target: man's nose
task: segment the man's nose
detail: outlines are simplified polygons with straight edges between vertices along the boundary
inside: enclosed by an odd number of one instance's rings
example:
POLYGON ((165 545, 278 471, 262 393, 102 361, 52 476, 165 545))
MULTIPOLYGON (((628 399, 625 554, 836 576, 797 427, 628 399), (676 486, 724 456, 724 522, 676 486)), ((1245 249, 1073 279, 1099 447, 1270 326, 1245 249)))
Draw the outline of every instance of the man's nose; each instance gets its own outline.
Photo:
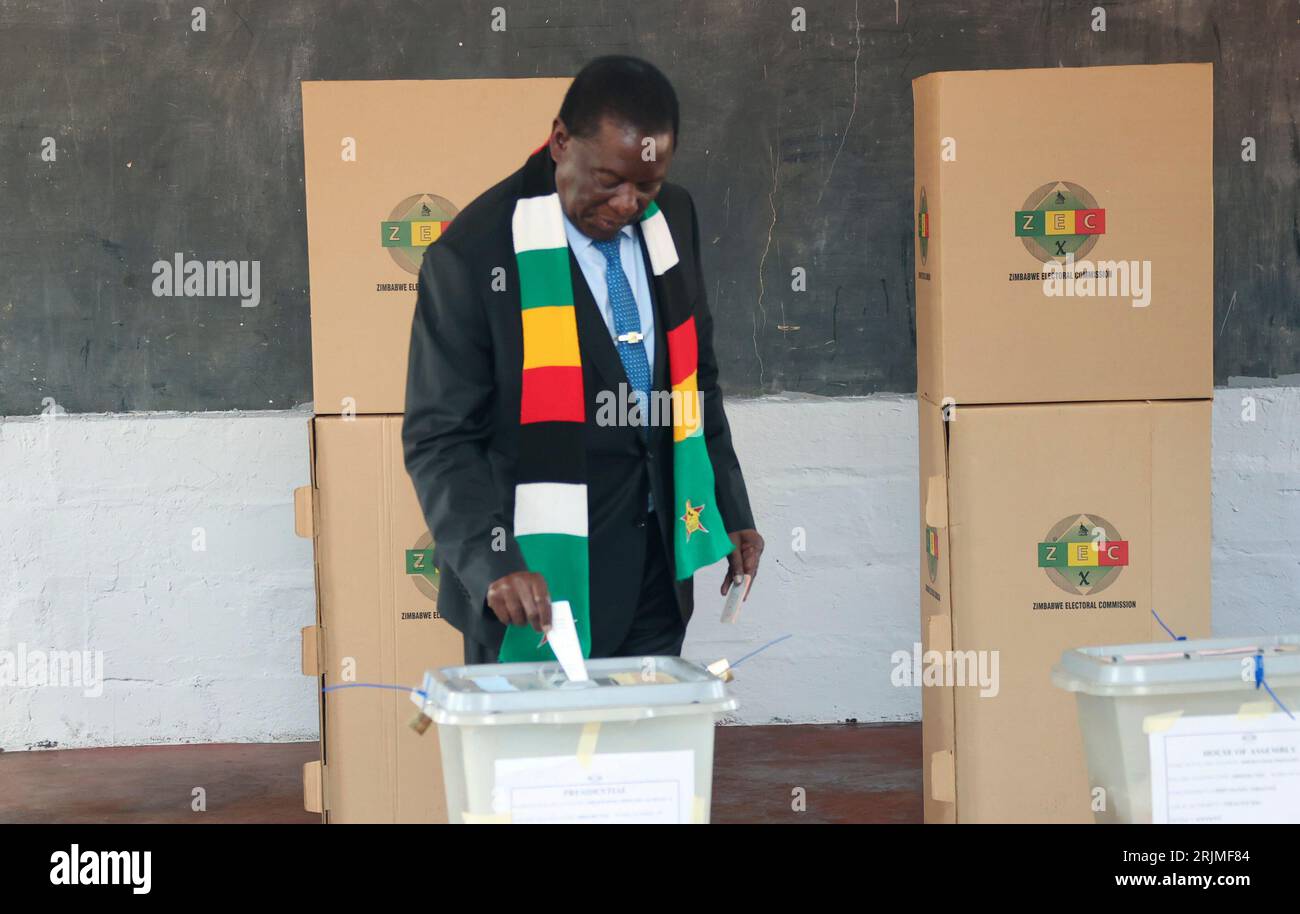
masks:
POLYGON ((635 194, 630 185, 623 184, 611 200, 611 207, 623 218, 629 218, 634 214, 638 206, 635 194))

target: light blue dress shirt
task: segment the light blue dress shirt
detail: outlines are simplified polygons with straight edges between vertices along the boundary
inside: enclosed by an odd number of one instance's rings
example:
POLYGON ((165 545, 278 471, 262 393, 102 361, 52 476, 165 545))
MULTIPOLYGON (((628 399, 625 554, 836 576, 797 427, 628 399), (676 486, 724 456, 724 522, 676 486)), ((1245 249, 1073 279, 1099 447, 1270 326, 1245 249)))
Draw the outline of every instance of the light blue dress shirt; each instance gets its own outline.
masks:
MULTIPOLYGON (((647 359, 653 373, 655 351, 654 316, 650 289, 640 245, 633 225, 626 225, 620 231, 619 255, 621 263, 636 302, 647 359)), ((563 213, 566 235, 600 312, 617 347, 614 317, 609 301, 606 273, 607 261, 592 239, 584 234, 563 213)))

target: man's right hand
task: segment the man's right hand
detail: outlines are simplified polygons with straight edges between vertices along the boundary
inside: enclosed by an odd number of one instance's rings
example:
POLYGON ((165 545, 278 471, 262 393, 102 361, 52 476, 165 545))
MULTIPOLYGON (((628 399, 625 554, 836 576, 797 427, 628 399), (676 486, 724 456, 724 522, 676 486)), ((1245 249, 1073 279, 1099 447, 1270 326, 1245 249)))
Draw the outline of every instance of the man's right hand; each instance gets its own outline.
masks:
POLYGON ((522 571, 509 574, 492 582, 488 589, 486 600, 489 607, 500 621, 506 625, 530 626, 539 633, 550 627, 551 621, 551 605, 546 581, 541 573, 522 571))

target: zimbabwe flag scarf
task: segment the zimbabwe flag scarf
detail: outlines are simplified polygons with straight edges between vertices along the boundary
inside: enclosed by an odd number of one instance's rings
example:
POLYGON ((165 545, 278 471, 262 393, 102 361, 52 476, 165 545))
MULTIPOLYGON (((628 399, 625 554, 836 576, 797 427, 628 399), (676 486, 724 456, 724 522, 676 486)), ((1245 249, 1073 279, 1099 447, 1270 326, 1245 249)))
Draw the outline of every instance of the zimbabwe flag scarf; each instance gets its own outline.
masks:
MULTIPOLYGON (((568 244, 548 145, 532 153, 523 169, 523 188, 513 210, 512 237, 518 272, 523 344, 522 387, 513 531, 529 569, 545 576, 551 600, 569 600, 584 656, 591 656, 587 494, 584 428, 586 409, 568 244)), ((673 546, 675 575, 680 581, 733 550, 716 504, 713 471, 705 444, 701 399, 697 384, 697 336, 692 307, 668 223, 656 202, 650 203, 639 222, 652 266, 654 291, 667 332, 673 443, 673 546)), ((539 635, 527 627, 509 626, 498 658, 503 662, 554 660, 549 644, 538 645, 539 635)))

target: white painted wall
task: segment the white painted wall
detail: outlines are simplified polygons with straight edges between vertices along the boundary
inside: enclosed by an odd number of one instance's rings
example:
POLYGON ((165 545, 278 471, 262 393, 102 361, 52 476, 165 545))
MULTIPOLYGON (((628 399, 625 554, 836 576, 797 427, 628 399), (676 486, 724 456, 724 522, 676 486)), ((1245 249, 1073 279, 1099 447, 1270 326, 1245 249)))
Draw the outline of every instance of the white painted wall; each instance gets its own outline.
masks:
POLYGON ((904 720, 920 718, 919 692, 889 685, 890 655, 919 639, 917 545, 919 538, 917 413, 915 396, 882 395, 865 398, 824 398, 791 394, 729 403, 727 409, 757 524, 766 544, 759 573, 736 625, 720 624, 722 564, 696 574, 696 609, 683 650, 684 656, 709 661, 725 657, 733 663, 750 651, 786 634, 793 636, 745 662, 737 671, 733 691, 742 703, 736 719, 746 723, 904 720), (805 530, 805 551, 792 549, 796 526, 805 530))
POLYGON ((0 688, 0 748, 11 750, 42 744, 66 747, 191 742, 308 740, 318 736, 313 680, 300 674, 300 628, 315 621, 311 544, 293 533, 292 489, 309 481, 306 412, 61 416, 42 419, 7 419, 0 423, 0 650, 103 651, 103 695, 89 699, 77 688, 0 688), (206 552, 192 549, 195 527, 206 530, 206 552))
MULTIPOLYGON (((315 618, 310 543, 293 535, 292 489, 307 483, 306 410, 284 412, 83 416, 0 420, 0 650, 103 651, 103 695, 87 699, 79 688, 0 688, 0 749, 223 741, 295 741, 317 736, 314 685, 299 670, 299 629, 315 618), (206 552, 192 550, 194 527, 206 529, 206 552)), ((742 665, 735 683, 743 723, 907 720, 919 717, 919 693, 889 686, 889 655, 917 640, 917 506, 915 398, 896 395, 827 399, 791 395, 730 402, 728 408, 758 521, 768 543, 762 572, 737 627, 719 625, 721 564, 697 577, 697 612, 683 653, 696 659, 737 658, 777 637, 794 635, 742 665), (806 529, 806 551, 792 550, 792 528, 806 529)), ((1223 635, 1300 629, 1300 386, 1218 389, 1214 413, 1214 627, 1223 635), (1243 397, 1255 398, 1256 421, 1242 421, 1243 397)))

